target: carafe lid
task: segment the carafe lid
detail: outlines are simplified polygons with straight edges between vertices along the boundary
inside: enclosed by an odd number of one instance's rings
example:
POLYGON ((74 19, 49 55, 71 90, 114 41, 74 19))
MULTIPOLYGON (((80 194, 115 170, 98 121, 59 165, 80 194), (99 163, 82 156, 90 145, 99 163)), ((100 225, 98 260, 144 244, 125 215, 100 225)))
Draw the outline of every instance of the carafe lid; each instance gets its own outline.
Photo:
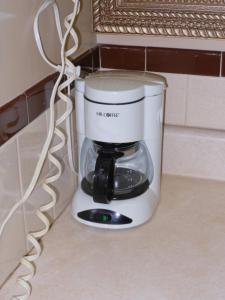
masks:
POLYGON ((123 143, 109 143, 94 141, 93 143, 94 147, 97 152, 100 151, 107 153, 107 152, 110 153, 121 152, 123 157, 131 155, 137 152, 139 148, 139 142, 123 143))

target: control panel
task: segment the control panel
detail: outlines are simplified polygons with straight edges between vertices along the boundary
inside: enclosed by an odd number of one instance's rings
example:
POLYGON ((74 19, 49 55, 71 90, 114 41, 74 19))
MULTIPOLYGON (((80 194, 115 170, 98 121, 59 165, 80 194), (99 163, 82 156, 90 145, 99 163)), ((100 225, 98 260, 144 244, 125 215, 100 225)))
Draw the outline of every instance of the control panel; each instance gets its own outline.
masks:
POLYGON ((129 218, 121 214, 110 210, 100 209, 91 209, 89 210, 83 211, 78 213, 78 217, 86 221, 97 223, 106 224, 117 225, 128 224, 132 223, 132 219, 129 218))

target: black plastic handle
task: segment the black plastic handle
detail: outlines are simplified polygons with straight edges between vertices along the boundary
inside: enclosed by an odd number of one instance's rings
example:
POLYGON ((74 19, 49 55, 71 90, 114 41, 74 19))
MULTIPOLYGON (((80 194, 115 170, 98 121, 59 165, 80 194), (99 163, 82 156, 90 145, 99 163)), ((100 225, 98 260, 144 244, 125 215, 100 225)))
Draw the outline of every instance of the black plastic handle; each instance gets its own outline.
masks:
POLYGON ((94 176, 93 187, 93 200, 98 203, 109 204, 112 199, 114 191, 114 175, 115 163, 116 159, 111 153, 107 153, 100 151, 98 157, 96 161, 94 176))

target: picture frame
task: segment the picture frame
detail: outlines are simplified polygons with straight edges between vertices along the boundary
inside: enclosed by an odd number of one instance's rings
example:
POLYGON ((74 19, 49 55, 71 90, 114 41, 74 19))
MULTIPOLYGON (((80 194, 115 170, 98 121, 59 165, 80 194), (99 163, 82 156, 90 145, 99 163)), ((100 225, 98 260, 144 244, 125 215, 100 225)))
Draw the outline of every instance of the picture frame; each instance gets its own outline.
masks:
POLYGON ((142 34, 161 36, 191 37, 202 38, 210 38, 225 39, 225 0, 93 0, 93 17, 94 31, 100 33, 142 34))

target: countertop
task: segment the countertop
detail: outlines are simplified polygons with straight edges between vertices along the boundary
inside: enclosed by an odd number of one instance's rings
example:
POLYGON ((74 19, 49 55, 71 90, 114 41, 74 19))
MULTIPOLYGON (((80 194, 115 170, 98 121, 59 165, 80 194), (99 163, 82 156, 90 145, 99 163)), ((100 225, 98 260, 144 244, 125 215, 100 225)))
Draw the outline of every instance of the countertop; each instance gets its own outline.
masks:
MULTIPOLYGON (((35 277, 32 281, 33 289, 31 300, 113 300, 117 299, 124 300, 225 300, 225 183, 213 181, 169 176, 164 176, 162 183, 162 199, 152 220, 143 226, 133 229, 117 231, 91 228, 76 222, 71 216, 69 207, 57 221, 44 241, 44 251, 37 263, 37 272, 35 277)), ((0 292, 0 299, 8 300, 16 291, 14 274, 0 292)), ((25 271, 19 268, 16 273, 21 274, 25 271)))

